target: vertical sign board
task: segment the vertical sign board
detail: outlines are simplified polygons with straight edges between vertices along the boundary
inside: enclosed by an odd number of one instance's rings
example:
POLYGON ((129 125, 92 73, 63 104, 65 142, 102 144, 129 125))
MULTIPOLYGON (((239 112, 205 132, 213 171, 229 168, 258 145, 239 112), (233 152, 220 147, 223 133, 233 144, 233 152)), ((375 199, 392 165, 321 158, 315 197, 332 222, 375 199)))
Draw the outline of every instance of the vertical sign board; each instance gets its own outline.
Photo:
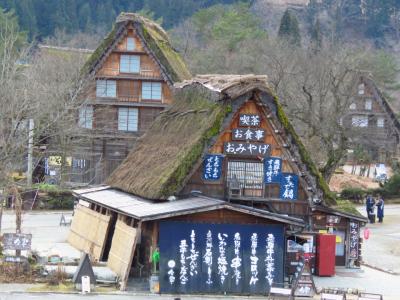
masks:
POLYGON ((218 180, 221 178, 222 168, 223 156, 221 155, 206 155, 206 156, 203 163, 203 179, 206 180, 218 180))
POLYGON ((280 192, 280 199, 285 200, 297 200, 298 192, 298 176, 294 174, 290 173, 282 173, 281 177, 280 192))
POLYGON ((350 239, 349 248, 349 258, 352 259, 358 259, 359 253, 359 248, 358 250, 359 242, 359 234, 360 236, 359 227, 359 223, 350 221, 352 222, 349 222, 349 241, 350 239))
POLYGON ((272 283, 283 283, 284 259, 284 232, 283 225, 250 225, 197 223, 164 221, 160 223, 159 241, 160 251, 160 292, 165 293, 214 293, 263 294, 268 293, 272 283))
POLYGON ((264 159, 264 183, 268 184, 275 183, 280 183, 281 181, 282 160, 281 158, 277 157, 269 157, 264 159))

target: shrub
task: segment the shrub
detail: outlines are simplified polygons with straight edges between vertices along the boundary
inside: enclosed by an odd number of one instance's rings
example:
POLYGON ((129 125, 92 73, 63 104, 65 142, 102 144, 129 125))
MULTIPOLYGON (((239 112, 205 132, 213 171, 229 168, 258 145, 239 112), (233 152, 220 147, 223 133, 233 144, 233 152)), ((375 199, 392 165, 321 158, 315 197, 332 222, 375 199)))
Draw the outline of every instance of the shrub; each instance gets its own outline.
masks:
POLYGON ((358 200, 363 199, 366 194, 366 191, 360 188, 346 188, 341 191, 341 198, 346 199, 354 200, 358 200))

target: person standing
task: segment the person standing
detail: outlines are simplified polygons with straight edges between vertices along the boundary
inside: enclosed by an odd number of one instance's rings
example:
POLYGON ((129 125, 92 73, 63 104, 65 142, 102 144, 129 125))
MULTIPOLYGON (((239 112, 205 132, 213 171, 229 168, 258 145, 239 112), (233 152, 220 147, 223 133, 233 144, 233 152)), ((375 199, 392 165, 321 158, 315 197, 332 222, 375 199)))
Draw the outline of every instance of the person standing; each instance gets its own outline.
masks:
POLYGON ((375 215, 374 211, 375 201, 371 195, 368 195, 366 201, 366 209, 368 218, 371 224, 375 222, 375 215))
POLYGON ((378 222, 381 223, 383 222, 384 212, 384 201, 383 197, 379 196, 378 195, 378 200, 376 204, 377 208, 377 212, 378 222))

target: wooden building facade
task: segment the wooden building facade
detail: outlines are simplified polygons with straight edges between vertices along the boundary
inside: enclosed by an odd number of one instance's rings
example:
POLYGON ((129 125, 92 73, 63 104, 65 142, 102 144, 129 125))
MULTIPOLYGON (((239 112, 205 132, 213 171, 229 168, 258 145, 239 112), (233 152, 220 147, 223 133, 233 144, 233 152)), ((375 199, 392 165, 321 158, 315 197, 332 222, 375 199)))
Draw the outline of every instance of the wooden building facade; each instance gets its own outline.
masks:
MULTIPOLYGON (((131 225, 141 231, 142 242, 151 238, 152 244, 143 244, 133 256, 139 258, 139 264, 149 266, 148 258, 158 246, 162 258, 159 266, 160 286, 161 292, 176 293, 199 292, 211 293, 222 292, 247 294, 268 293, 270 286, 281 286, 292 281, 295 271, 291 267, 301 263, 291 255, 298 252, 317 253, 315 237, 323 231, 337 232, 353 223, 357 224, 358 230, 353 236, 360 234, 359 229, 367 220, 363 217, 338 211, 328 206, 336 203, 320 173, 311 160, 276 98, 267 84, 265 76, 203 75, 176 85, 174 104, 157 118, 150 129, 124 161, 112 174, 100 191, 76 191, 75 195, 92 210, 103 215, 127 216, 131 225), (158 218, 158 223, 147 223, 153 229, 142 227, 147 214, 155 214, 160 209, 163 213, 158 218), (323 218, 329 222, 328 215, 339 215, 343 218, 339 227, 330 223, 323 224, 323 218), (251 270, 245 264, 261 272, 264 279, 254 279, 251 270), (218 258, 211 267, 203 258, 206 254, 218 258), (187 213, 178 215, 174 208, 178 207, 187 213), (274 260, 273 273, 270 266, 264 264, 274 260), (196 266, 196 271, 191 272, 191 266, 196 266)), ((359 264, 359 253, 350 257, 350 243, 352 236, 347 230, 342 239, 345 250, 336 261, 338 265, 352 266, 359 264)), ((79 226, 74 227, 74 220, 72 229, 77 231, 77 236, 87 236, 79 226)))
POLYGON ((113 29, 91 56, 83 69, 94 82, 85 93, 85 100, 78 113, 77 122, 82 130, 73 138, 74 146, 72 150, 69 177, 71 182, 83 184, 95 184, 102 183, 121 162, 132 148, 136 141, 150 126, 159 113, 172 103, 171 89, 175 82, 190 78, 191 76, 179 54, 171 46, 166 32, 157 24, 145 18, 133 13, 122 13, 117 19, 113 29))
POLYGON ((400 123, 389 103, 371 78, 367 76, 361 76, 353 100, 349 105, 347 113, 341 119, 342 126, 348 129, 350 146, 354 150, 358 148, 368 153, 375 163, 388 163, 390 166, 392 159, 398 159, 400 154, 400 123))

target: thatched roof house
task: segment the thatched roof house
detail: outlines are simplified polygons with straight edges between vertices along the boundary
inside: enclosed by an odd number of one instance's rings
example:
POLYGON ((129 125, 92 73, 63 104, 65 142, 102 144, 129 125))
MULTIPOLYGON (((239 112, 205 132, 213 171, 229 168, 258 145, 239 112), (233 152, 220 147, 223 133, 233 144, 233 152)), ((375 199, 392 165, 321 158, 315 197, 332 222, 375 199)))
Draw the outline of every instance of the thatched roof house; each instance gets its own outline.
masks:
POLYGON ((304 147, 281 107, 278 100, 268 85, 266 76, 244 75, 203 75, 176 85, 176 92, 175 103, 158 117, 146 135, 140 140, 124 162, 120 165, 108 179, 107 184, 126 192, 150 199, 166 199, 172 195, 177 195, 181 192, 196 168, 200 166, 204 158, 205 153, 210 150, 219 138, 229 126, 231 120, 241 106, 251 98, 255 98, 258 106, 264 108, 268 113, 268 117, 286 141, 284 146, 289 148, 307 185, 306 193, 310 192, 329 203, 333 203, 334 199, 320 173, 308 155, 304 147))
POLYGON ((109 34, 104 39, 88 60, 84 67, 85 72, 94 73, 99 69, 115 47, 126 34, 129 25, 132 25, 145 48, 146 52, 150 53, 153 59, 161 69, 163 78, 170 84, 191 78, 191 75, 184 62, 176 50, 171 45, 168 35, 160 25, 155 22, 135 13, 123 13, 118 16, 113 28, 109 34))

